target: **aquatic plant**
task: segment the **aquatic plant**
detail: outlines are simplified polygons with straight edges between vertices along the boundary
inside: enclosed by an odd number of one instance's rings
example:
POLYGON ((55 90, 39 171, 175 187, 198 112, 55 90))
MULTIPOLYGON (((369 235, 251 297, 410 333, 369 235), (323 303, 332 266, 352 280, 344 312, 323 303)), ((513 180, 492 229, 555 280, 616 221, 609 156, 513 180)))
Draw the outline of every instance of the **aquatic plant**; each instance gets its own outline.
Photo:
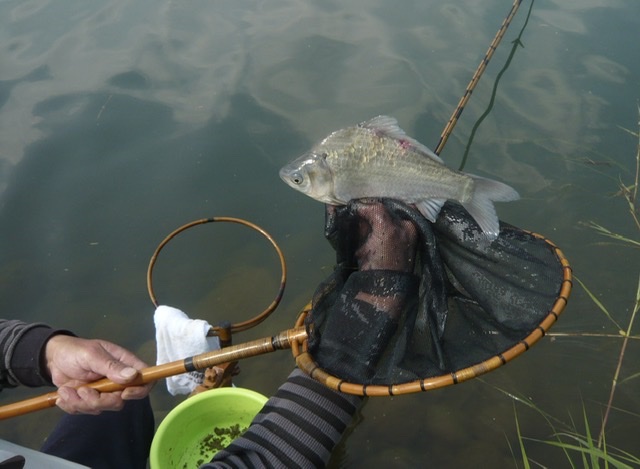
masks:
MULTIPOLYGON (((515 395, 499 389, 517 403, 525 405, 534 410, 545 419, 553 433, 549 439, 539 439, 526 437, 522 434, 517 412, 514 405, 515 422, 521 462, 524 468, 530 468, 532 464, 538 465, 527 450, 526 442, 533 442, 562 449, 570 467, 600 468, 598 467, 630 468, 640 466, 640 455, 635 455, 607 443, 607 424, 614 406, 616 391, 620 385, 640 377, 640 372, 631 374, 622 380, 620 373, 630 341, 640 339, 639 335, 633 335, 634 322, 640 309, 640 274, 629 320, 624 328, 615 318, 615 313, 610 311, 587 286, 582 280, 575 278, 589 298, 606 317, 618 329, 618 334, 582 333, 553 333, 548 335, 563 336, 586 336, 611 338, 615 337, 623 339, 611 383, 608 401, 605 407, 596 438, 593 425, 589 420, 584 402, 582 408, 582 428, 571 418, 571 424, 565 424, 559 419, 545 412, 526 397, 515 395)), ((598 223, 591 221, 585 224, 598 234, 634 249, 640 247, 640 209, 638 197, 640 170, 640 132, 635 132, 622 128, 638 140, 635 160, 635 173, 631 185, 618 180, 619 190, 615 195, 625 200, 631 219, 638 231, 638 240, 622 235, 598 223)), ((515 457, 515 450, 510 448, 515 457)), ((640 105, 637 114, 640 116, 640 105)), ((632 414, 639 418, 640 414, 632 414)))

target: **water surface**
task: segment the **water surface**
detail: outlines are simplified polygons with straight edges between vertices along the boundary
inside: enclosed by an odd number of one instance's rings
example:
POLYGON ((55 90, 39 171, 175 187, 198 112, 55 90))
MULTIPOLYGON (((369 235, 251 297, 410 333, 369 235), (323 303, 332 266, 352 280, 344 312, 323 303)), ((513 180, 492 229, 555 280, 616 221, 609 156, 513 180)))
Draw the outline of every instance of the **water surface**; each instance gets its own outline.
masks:
MULTIPOLYGON (((433 147, 512 3, 507 1, 418 1, 358 0, 350 2, 294 0, 250 1, 66 1, 25 0, 0 2, 0 308, 4 315, 68 328, 83 336, 109 338, 154 362, 153 307, 147 295, 145 279, 149 258, 160 241, 172 230, 189 221, 210 216, 244 217, 266 228, 280 243, 289 263, 289 285, 281 308, 262 325, 235 338, 237 342, 264 336, 293 326, 297 313, 331 269, 334 257, 323 237, 323 206, 286 187, 278 178, 278 169, 332 130, 382 114, 394 115, 409 134, 433 147)), ((613 245, 583 224, 591 220, 638 240, 623 199, 615 197, 620 181, 632 183, 637 139, 623 129, 637 132, 640 71, 636 53, 640 6, 636 1, 593 0, 577 2, 537 0, 522 36, 522 42, 500 82, 492 111, 476 132, 466 170, 513 184, 523 199, 497 208, 503 221, 547 235, 563 249, 578 275, 626 328, 638 281, 638 250, 613 245)), ((546 439, 553 431, 540 415, 506 397, 498 388, 529 399, 541 409, 581 429, 583 405, 597 433, 620 350, 619 338, 549 337, 518 360, 480 380, 427 394, 370 400, 335 456, 334 467, 411 467, 433 462, 434 467, 517 465, 516 414, 523 436, 546 439)), ((206 225, 180 236, 159 258, 156 278, 158 299, 211 322, 247 320, 269 303, 278 286, 278 262, 263 238, 234 226, 206 225)), ((530 3, 524 2, 441 155, 453 168, 459 164, 473 125, 489 104, 493 85, 524 23, 530 3)), ((619 385, 606 442, 637 454, 640 404, 637 378, 619 385)), ((236 383, 270 395, 294 365, 289 353, 282 352, 245 361, 236 383)), ((554 332, 619 333, 581 289, 576 287, 569 306, 554 332)), ((0 437, 37 448, 59 415, 50 410, 0 424, 0 437)), ((566 467, 565 455, 550 447, 528 441, 529 458, 551 467, 566 467)), ((158 384, 152 394, 158 420, 179 401, 158 384)), ((636 374, 640 349, 633 341, 626 352, 620 378, 636 374)), ((33 392, 20 390, 1 393, 5 403, 33 392)))

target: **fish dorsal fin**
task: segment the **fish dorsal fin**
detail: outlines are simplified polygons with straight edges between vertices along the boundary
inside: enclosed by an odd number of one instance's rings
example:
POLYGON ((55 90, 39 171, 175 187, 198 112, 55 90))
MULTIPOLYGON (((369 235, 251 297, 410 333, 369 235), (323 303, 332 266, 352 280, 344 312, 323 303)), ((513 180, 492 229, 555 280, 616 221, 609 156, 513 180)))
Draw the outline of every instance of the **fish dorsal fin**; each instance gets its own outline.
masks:
POLYGON ((391 138, 404 141, 409 143, 418 151, 428 157, 442 164, 443 160, 425 145, 410 137, 400 128, 396 119, 390 116, 380 115, 358 125, 361 127, 370 129, 383 134, 391 138))

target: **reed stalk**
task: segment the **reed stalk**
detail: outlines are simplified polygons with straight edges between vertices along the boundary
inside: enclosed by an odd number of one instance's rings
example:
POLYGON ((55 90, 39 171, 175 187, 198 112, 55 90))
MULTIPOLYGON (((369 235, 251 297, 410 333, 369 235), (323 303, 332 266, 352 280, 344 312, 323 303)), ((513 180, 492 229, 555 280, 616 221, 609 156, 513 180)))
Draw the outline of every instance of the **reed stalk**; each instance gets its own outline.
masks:
MULTIPOLYGON (((571 467, 576 467, 570 454, 578 454, 584 468, 599 468, 603 463, 604 467, 629 468, 640 466, 640 457, 613 447, 607 443, 606 430, 612 410, 621 410, 614 407, 614 403, 617 387, 623 383, 640 377, 640 371, 621 380, 621 371, 630 342, 639 339, 639 335, 632 335, 636 317, 640 310, 640 274, 639 276, 632 311, 626 327, 622 327, 615 317, 578 277, 576 280, 598 308, 618 329, 618 334, 604 333, 551 333, 547 335, 558 337, 581 337, 620 338, 622 342, 613 375, 607 403, 601 421, 597 439, 593 437, 592 428, 587 418, 586 411, 583 403, 583 421, 584 429, 581 433, 574 422, 568 428, 557 419, 544 412, 527 399, 504 392, 517 402, 525 404, 542 415, 554 432, 552 440, 538 440, 522 436, 516 414, 517 435, 520 445, 524 467, 530 467, 529 456, 525 451, 524 440, 532 441, 559 448, 563 450, 571 467), (566 427, 558 432, 557 427, 566 427)), ((640 177, 640 131, 634 132, 627 129, 622 129, 636 137, 637 145, 632 184, 625 184, 622 180, 618 181, 619 189, 616 195, 624 198, 632 222, 640 234, 640 210, 638 198, 640 177)), ((585 224, 598 234, 614 240, 625 246, 636 248, 640 248, 640 237, 636 239, 622 235, 594 221, 585 224)), ((640 104, 637 112, 640 119, 640 104)))

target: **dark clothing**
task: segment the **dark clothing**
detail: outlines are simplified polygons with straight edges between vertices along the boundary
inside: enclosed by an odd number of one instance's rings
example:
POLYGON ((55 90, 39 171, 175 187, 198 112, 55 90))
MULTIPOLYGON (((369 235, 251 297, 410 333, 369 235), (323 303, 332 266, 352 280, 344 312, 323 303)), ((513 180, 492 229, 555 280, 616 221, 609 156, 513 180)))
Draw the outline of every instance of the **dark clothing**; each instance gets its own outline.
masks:
POLYGON ((138 469, 145 469, 155 427, 153 414, 148 397, 140 400, 128 401, 120 412, 103 412, 98 415, 75 415, 65 414, 60 420, 41 448, 42 452, 84 465, 94 469, 113 469, 117 468, 138 469))
POLYGON ((44 347, 48 339, 53 336, 59 334, 72 335, 67 331, 53 328, 41 323, 27 324, 21 321, 0 319, 0 381, 0 390, 6 387, 14 387, 21 385, 32 387, 39 386, 52 385, 51 379, 47 370, 44 354, 44 347))
POLYGON ((211 463, 203 465, 200 469, 227 468, 323 468, 328 462, 332 452, 350 423, 363 398, 333 391, 307 375, 299 369, 295 369, 289 376, 287 380, 267 402, 245 433, 216 455, 211 463))
MULTIPOLYGON (((96 469, 124 468, 145 469, 149 450, 153 437, 155 425, 149 398, 136 401, 128 401, 121 412, 104 412, 99 415, 64 415, 46 441, 41 450, 46 453, 96 469)), ((44 350, 47 340, 54 335, 63 334, 72 335, 69 331, 54 329, 42 323, 27 324, 20 321, 0 319, 0 389, 5 387, 28 386, 53 386, 47 369, 44 350)))

